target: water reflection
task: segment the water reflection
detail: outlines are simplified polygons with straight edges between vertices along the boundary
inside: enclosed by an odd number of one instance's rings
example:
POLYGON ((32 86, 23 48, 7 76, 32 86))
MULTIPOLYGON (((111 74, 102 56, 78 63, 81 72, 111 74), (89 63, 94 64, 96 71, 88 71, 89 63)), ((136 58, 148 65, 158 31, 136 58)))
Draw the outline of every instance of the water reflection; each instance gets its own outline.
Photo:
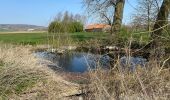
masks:
POLYGON ((36 55, 36 56, 40 58, 42 58, 48 60, 52 62, 58 66, 62 67, 65 71, 72 72, 79 72, 81 73, 87 71, 91 69, 95 69, 98 66, 105 68, 108 68, 110 65, 109 61, 109 56, 105 55, 96 55, 88 53, 73 52, 67 53, 63 55, 57 55, 54 53, 42 52, 38 52, 34 54, 36 55))
MULTIPOLYGON (((82 73, 87 71, 90 70, 96 69, 96 67, 99 67, 103 69, 109 69, 110 67, 110 62, 112 59, 107 55, 98 55, 89 53, 75 52, 70 52, 63 55, 58 55, 54 53, 44 52, 38 52, 34 54, 36 55, 34 56, 48 60, 54 63, 54 65, 58 66, 62 68, 64 71, 71 72, 78 72, 82 73)), ((123 69, 129 66, 130 70, 133 71, 134 71, 139 64, 141 67, 145 66, 146 62, 146 59, 139 57, 127 57, 125 56, 120 58, 120 65, 121 65, 123 69)), ((55 71, 55 66, 53 66, 52 70, 53 68, 55 71)))

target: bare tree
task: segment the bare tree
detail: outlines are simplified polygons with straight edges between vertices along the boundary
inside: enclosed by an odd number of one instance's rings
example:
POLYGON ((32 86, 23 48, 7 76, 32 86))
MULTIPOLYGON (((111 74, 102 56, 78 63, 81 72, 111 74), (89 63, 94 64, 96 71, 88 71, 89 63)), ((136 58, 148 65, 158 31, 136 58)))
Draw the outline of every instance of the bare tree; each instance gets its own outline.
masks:
POLYGON ((155 41, 156 40, 162 35, 164 29, 165 29, 164 25, 165 27, 168 22, 168 19, 170 11, 170 0, 163 0, 162 6, 161 7, 158 13, 156 21, 153 28, 154 32, 152 33, 152 37, 155 41))
MULTIPOLYGON (((114 16, 115 7, 116 3, 116 0, 83 0, 86 8, 87 8, 87 11, 89 15, 91 15, 96 18, 99 18, 100 22, 108 24, 111 26, 113 26, 114 16)), ((112 29, 111 32, 112 34, 112 29)))
POLYGON ((63 22, 66 23, 70 21, 70 15, 68 11, 65 11, 63 17, 63 22))
POLYGON ((113 26, 113 30, 116 35, 119 31, 120 31, 122 23, 123 15, 124 8, 125 2, 125 0, 116 0, 115 9, 114 17, 113 26))
POLYGON ((84 3, 87 9, 88 13, 90 13, 90 15, 96 15, 100 17, 100 21, 101 19, 103 23, 104 22, 110 25, 111 25, 111 35, 113 32, 116 33, 119 31, 120 31, 121 25, 122 24, 123 12, 125 1, 126 0, 84 0, 84 3))
POLYGON ((168 24, 167 26, 168 22, 168 18, 170 13, 170 0, 163 0, 163 2, 157 16, 157 18, 153 28, 153 31, 151 36, 153 40, 153 43, 152 41, 151 46, 154 50, 154 55, 152 56, 160 57, 160 52, 162 52, 160 48, 162 44, 161 45, 161 40, 162 40, 161 36, 165 31, 163 30, 167 30, 168 24))
POLYGON ((57 13, 57 14, 54 19, 56 21, 61 21, 63 17, 63 16, 62 12, 61 12, 57 13))
POLYGON ((145 27, 147 27, 147 32, 148 31, 150 32, 152 28, 154 22, 155 22, 158 11, 159 11, 160 5, 162 1, 163 0, 138 0, 138 8, 137 6, 135 14, 133 14, 133 22, 131 23, 135 24, 133 25, 141 29, 146 29, 145 27))
POLYGON ((83 23, 85 25, 87 20, 86 17, 86 16, 78 14, 75 14, 74 19, 75 21, 83 23))

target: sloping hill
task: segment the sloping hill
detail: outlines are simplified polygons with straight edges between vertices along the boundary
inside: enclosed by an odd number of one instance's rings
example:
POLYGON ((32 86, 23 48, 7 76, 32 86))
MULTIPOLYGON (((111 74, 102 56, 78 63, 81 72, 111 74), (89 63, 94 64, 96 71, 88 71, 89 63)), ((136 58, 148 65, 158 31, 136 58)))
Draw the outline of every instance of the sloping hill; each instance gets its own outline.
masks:
POLYGON ((14 31, 45 31, 47 28, 43 26, 30 25, 24 24, 0 24, 0 32, 7 32, 11 31, 9 32, 14 31))

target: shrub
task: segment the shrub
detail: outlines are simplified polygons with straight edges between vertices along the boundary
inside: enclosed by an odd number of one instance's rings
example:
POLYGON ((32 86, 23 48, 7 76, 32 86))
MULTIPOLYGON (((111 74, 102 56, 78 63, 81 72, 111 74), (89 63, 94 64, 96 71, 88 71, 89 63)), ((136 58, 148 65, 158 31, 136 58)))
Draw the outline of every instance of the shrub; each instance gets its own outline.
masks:
POLYGON ((61 33, 68 32, 70 33, 73 32, 71 33, 76 32, 82 32, 83 30, 83 23, 84 17, 78 14, 74 15, 70 14, 66 11, 64 14, 58 14, 58 17, 53 21, 49 24, 48 31, 50 33, 61 33))
POLYGON ((81 32, 83 31, 83 24, 80 22, 75 21, 73 22, 69 22, 65 23, 65 22, 54 21, 52 22, 51 22, 48 28, 48 32, 51 33, 60 33, 69 32, 67 33, 81 32))

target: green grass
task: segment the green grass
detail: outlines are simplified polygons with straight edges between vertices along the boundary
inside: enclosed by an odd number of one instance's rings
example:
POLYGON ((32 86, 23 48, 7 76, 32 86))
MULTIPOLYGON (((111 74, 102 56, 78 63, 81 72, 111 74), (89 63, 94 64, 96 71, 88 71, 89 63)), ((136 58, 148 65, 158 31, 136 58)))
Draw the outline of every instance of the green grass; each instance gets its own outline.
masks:
POLYGON ((47 34, 45 33, 3 33, 5 34, 0 34, 0 41, 4 43, 8 43, 19 44, 32 44, 30 45, 38 44, 42 44, 47 42, 47 34))
MULTIPOLYGON (((24 91, 28 88, 32 88, 36 83, 36 82, 38 79, 38 77, 31 76, 31 77, 24 79, 24 77, 22 78, 21 76, 21 78, 17 78, 16 81, 23 79, 22 80, 22 82, 17 82, 19 83, 16 82, 16 85, 14 89, 17 94, 18 92, 18 94, 24 91)), ((26 75, 25 77, 27 77, 26 75)))
MULTIPOLYGON (((33 45, 38 44, 43 44, 48 43, 47 40, 48 40, 47 37, 47 33, 1 33, 0 36, 0 41, 4 43, 22 44, 29 44, 33 45)), ((105 38, 108 34, 109 33, 91 33, 83 32, 79 32, 77 33, 69 33, 68 35, 74 40, 82 41, 95 38, 101 38, 101 39, 105 38)), ((62 33, 61 34, 62 36, 62 33)))
MULTIPOLYGON (((0 33, 0 42, 6 43, 21 44, 25 45, 28 44, 32 45, 41 44, 47 44, 48 42, 47 33, 0 33)), ((66 34, 62 33, 58 34, 55 34, 55 38, 57 39, 59 35, 63 40, 64 38, 64 41, 67 37, 71 37, 72 40, 75 41, 81 42, 87 40, 93 39, 104 40, 104 39, 106 40, 110 35, 109 33, 95 32, 96 33, 92 32, 77 32, 75 33, 70 33, 66 34)), ((142 41, 146 43, 148 42, 149 38, 147 34, 139 34, 137 35, 133 35, 133 38, 138 41, 142 39, 142 41), (141 37, 142 35, 142 38, 141 37)), ((119 38, 121 38, 121 41, 126 40, 129 38, 131 33, 128 33, 123 31, 119 34, 119 38)), ((49 34, 49 36, 51 36, 54 34, 49 34)), ((53 38, 49 38, 50 41, 53 38)))
POLYGON ((78 39, 76 40, 82 41, 90 39, 95 39, 93 38, 98 39, 105 39, 109 34, 109 33, 95 32, 91 33, 93 32, 78 32, 76 33, 72 33, 70 34, 73 39, 78 39))
POLYGON ((3 60, 0 59, 0 66, 4 66, 4 64, 3 60))

